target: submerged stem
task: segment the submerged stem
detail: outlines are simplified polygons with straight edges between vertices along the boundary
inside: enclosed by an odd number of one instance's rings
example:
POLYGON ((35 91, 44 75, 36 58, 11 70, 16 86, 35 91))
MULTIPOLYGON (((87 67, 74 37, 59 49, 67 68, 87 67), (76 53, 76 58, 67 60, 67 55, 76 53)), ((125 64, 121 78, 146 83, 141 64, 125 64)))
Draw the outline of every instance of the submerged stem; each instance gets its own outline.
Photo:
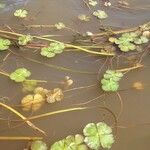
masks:
POLYGON ((9 136, 5 137, 7 136, 0 136, 0 141, 3 140, 10 140, 8 141, 12 140, 10 141, 16 140, 20 140, 18 141, 23 140, 30 140, 28 141, 33 140, 42 140, 44 138, 40 137, 24 137, 20 136, 22 137, 18 136, 13 137, 9 136))

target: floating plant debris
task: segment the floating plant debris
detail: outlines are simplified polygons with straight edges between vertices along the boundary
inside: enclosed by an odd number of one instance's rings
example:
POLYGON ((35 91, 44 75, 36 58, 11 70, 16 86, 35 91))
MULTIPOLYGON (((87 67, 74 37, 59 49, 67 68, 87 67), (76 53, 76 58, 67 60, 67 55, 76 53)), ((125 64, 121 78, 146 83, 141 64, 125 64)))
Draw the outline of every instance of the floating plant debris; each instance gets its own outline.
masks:
POLYGON ((23 9, 19 9, 14 12, 14 16, 18 17, 19 18, 26 18, 28 14, 27 10, 23 9))
POLYGON ((95 6, 99 3, 95 0, 89 0, 88 4, 89 2, 89 5, 94 6, 95 6))
POLYGON ((30 92, 34 90, 37 85, 37 81, 35 80, 26 80, 22 82, 23 87, 23 91, 26 92, 30 92))
POLYGON ((90 17, 84 14, 80 14, 79 16, 78 14, 78 19, 82 21, 86 21, 86 22, 90 21, 90 17))
POLYGON ((104 91, 112 91, 113 92, 118 90, 119 86, 119 82, 123 76, 124 75, 120 72, 113 70, 107 70, 105 74, 103 75, 103 79, 101 80, 102 88, 104 91))
POLYGON ((98 11, 94 11, 93 14, 95 16, 99 19, 104 19, 108 17, 108 16, 105 11, 101 10, 96 10, 98 11))
POLYGON ((26 78, 30 77, 31 73, 31 72, 26 69, 26 68, 19 68, 17 69, 13 72, 10 74, 10 79, 15 81, 16 82, 22 82, 26 80, 26 78))
POLYGON ((0 38, 0 51, 3 51, 8 49, 11 43, 10 40, 6 39, 4 39, 0 38))
POLYGON ((46 95, 47 96, 46 101, 49 103, 53 103, 59 101, 61 101, 64 97, 64 95, 62 89, 58 88, 54 88, 56 89, 51 90, 50 89, 46 95))
POLYGON ((64 23, 60 22, 54 25, 58 30, 64 29, 66 27, 64 23))

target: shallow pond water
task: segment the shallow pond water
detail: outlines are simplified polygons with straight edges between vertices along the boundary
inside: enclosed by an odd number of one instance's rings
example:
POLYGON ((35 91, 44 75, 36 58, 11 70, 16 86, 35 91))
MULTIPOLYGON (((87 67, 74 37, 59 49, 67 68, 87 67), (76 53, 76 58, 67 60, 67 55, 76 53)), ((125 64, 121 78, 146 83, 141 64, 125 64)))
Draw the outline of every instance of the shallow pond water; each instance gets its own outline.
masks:
MULTIPOLYGON (((77 107, 77 104, 88 101, 101 95, 102 91, 101 91, 98 79, 102 74, 97 75, 97 73, 105 61, 105 58, 86 54, 81 52, 66 52, 52 59, 47 60, 40 56, 37 51, 27 50, 20 50, 16 49, 15 52, 26 57, 35 59, 47 64, 51 64, 76 70, 92 72, 93 74, 79 73, 55 69, 42 64, 38 64, 12 54, 7 59, 7 61, 3 62, 2 61, 6 54, 5 52, 0 55, 1 64, 1 68, 7 72, 10 72, 18 67, 25 67, 32 71, 32 78, 37 79, 47 80, 48 84, 40 84, 45 87, 52 88, 60 86, 60 84, 55 82, 63 80, 65 76, 70 76, 74 81, 72 88, 82 87, 92 85, 92 87, 66 92, 65 98, 62 102, 50 105, 43 106, 42 109, 32 114, 31 113, 27 114, 17 107, 14 107, 18 110, 28 116, 34 115, 56 110, 73 107, 77 107)), ((119 126, 115 143, 112 148, 112 150, 147 150, 150 146, 150 126, 145 124, 150 122, 150 108, 149 110, 150 103, 149 99, 150 83, 149 77, 150 73, 150 56, 149 54, 143 59, 142 63, 146 66, 143 68, 129 72, 121 82, 120 93, 123 100, 123 111, 118 122, 119 126), (141 81, 145 85, 145 89, 141 91, 131 89, 132 84, 137 81, 141 81), (129 128, 123 128, 120 126, 126 126, 129 128)), ((22 25, 39 24, 54 24, 58 22, 62 22, 79 32, 84 33, 87 31, 98 32, 100 24, 94 17, 90 22, 86 23, 81 22, 76 18, 80 14, 90 14, 89 10, 84 4, 82 0, 26 0, 28 1, 20 0, 5 0, 6 6, 5 8, 0 10, 1 26, 8 25, 18 32, 27 32, 19 29, 22 25), (32 16, 23 21, 14 18, 13 13, 16 9, 22 7, 27 9, 32 16)), ((93 109, 91 110, 86 110, 82 111, 65 113, 51 116, 36 120, 33 121, 37 126, 46 131, 47 135, 44 139, 50 146, 55 141, 63 138, 70 134, 82 133, 82 130, 85 125, 90 122, 96 122, 105 120, 108 124, 113 124, 113 117, 105 111, 98 109, 93 109)), ((104 8, 107 12, 110 18, 104 20, 103 24, 117 28, 127 28, 137 26, 150 20, 149 9, 132 10, 128 9, 104 8)), ((0 79, 0 96, 10 98, 6 101, 11 105, 18 105, 22 96, 21 87, 8 79, 8 78, 1 76, 0 79)), ((1 136, 41 136, 39 134, 24 124, 24 125, 11 129, 13 125, 9 122, 0 121, 0 130, 1 136)), ((108 106, 116 115, 120 109, 120 102, 115 94, 110 94, 98 99, 90 105, 108 106)), ((58 31, 39 29, 34 29, 30 31, 26 31, 37 35, 49 35, 47 34, 57 35, 54 39, 67 42, 71 41, 73 33, 69 31, 58 31)), ((0 149, 11 150, 22 150, 25 146, 27 142, 13 141, 0 141, 0 149)), ((130 2, 133 7, 144 7, 150 5, 149 0, 142 1, 138 0, 131 0, 130 2)), ((4 109, 1 109, 1 118, 5 115, 9 118, 15 118, 14 115, 5 112, 4 109)), ((120 60, 119 67, 129 64, 124 60, 120 60)), ((111 3, 116 3, 116 0, 111 3)))

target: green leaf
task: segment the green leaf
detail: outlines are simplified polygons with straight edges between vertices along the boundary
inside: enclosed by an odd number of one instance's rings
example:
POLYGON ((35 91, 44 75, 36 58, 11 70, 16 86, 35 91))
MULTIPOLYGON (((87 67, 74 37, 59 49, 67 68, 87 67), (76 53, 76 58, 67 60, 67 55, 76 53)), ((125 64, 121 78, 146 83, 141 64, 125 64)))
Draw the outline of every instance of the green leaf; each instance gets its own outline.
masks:
POLYGON ((25 68, 18 68, 20 69, 16 69, 15 71, 10 74, 10 79, 15 81, 16 82, 22 82, 26 80, 26 78, 30 76, 31 74, 32 73, 25 68))
POLYGON ((23 9, 19 9, 14 12, 14 16, 18 17, 19 18, 26 18, 28 14, 27 10, 23 9))
POLYGON ((108 16, 105 11, 99 10, 95 11, 93 13, 94 17, 95 16, 99 19, 104 19, 108 17, 108 16))
POLYGON ((28 43, 32 41, 33 37, 30 35, 24 35, 20 37, 19 36, 18 41, 19 45, 23 45, 23 46, 28 44, 28 43))
POLYGON ((2 9, 6 7, 6 4, 4 3, 0 3, 0 9, 2 9))
POLYGON ((0 38, 0 51, 3 51, 8 49, 11 43, 10 40, 6 39, 4 39, 0 38))
POLYGON ((52 43, 47 47, 42 48, 41 51, 41 55, 49 58, 53 57, 57 54, 58 54, 62 53, 65 47, 64 43, 60 43, 54 42, 52 43))
POLYGON ((36 141, 32 142, 31 146, 31 150, 48 150, 48 148, 46 144, 47 143, 45 143, 42 141, 36 141))
POLYGON ((95 0, 89 0, 89 5, 94 6, 95 6, 99 3, 95 0))
POLYGON ((104 148, 111 148, 111 147, 114 142, 114 138, 112 134, 112 130, 108 125, 103 122, 100 122, 96 124, 94 123, 90 123, 87 125, 85 127, 83 131, 84 135, 85 135, 85 139, 84 141, 88 146, 90 148, 94 150, 100 150, 98 149, 102 146, 104 148), (110 138, 111 137, 113 138, 110 138))
POLYGON ((82 135, 78 134, 74 136, 70 135, 68 136, 64 139, 54 143, 51 147, 50 150, 87 150, 87 147, 84 143, 84 137, 82 135))

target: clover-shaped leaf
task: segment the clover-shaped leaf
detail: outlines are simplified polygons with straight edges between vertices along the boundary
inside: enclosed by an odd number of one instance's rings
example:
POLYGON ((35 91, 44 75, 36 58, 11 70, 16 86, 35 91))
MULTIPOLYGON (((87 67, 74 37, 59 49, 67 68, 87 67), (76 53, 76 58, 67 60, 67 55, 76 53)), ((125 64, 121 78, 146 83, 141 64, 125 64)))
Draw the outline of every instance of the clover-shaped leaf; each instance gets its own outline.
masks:
POLYGON ((14 16, 18 17, 19 18, 26 18, 28 14, 27 10, 23 9, 19 9, 14 12, 14 16))
POLYGON ((3 51, 8 49, 11 43, 10 40, 6 39, 4 39, 0 38, 0 51, 3 51))
POLYGON ((94 150, 99 150, 100 147, 106 148, 110 149, 111 148, 113 143, 114 143, 114 138, 112 133, 112 129, 106 124, 104 122, 100 122, 96 124, 94 123, 90 123, 87 125, 85 127, 83 131, 83 132, 85 136, 84 142, 88 145, 88 147, 94 150))
POLYGON ((94 17, 95 16, 99 19, 104 19, 108 17, 108 16, 105 11, 99 10, 95 11, 93 13, 94 17))
POLYGON ((113 70, 107 70, 105 74, 103 75, 103 79, 101 80, 102 88, 103 90, 108 92, 109 91, 113 92, 118 90, 119 86, 119 82, 123 76, 123 74, 121 72, 113 70))
POLYGON ((64 139, 54 143, 51 147, 50 150, 87 150, 87 147, 84 143, 84 137, 82 135, 78 134, 74 136, 70 135, 68 136, 64 139))
POLYGON ((83 21, 87 21, 85 22, 90 21, 90 17, 84 14, 80 14, 78 17, 78 19, 79 19, 83 21))
POLYGON ((24 80, 22 84, 23 86, 23 91, 26 92, 30 92, 34 90, 37 85, 37 81, 33 80, 25 80, 25 82, 24 80))
POLYGON ((110 80, 102 79, 101 81, 102 85, 102 89, 107 92, 110 91, 114 92, 118 90, 119 86, 118 82, 117 82, 110 80))
POLYGON ((48 148, 46 144, 47 143, 45 143, 42 141, 36 140, 38 141, 33 141, 31 144, 31 150, 48 150, 48 148))
POLYGON ((22 82, 26 80, 26 78, 30 76, 31 74, 32 73, 25 68, 18 68, 20 69, 16 69, 15 71, 10 74, 10 79, 15 81, 16 82, 22 82))
POLYGON ((60 43, 54 42, 52 43, 47 47, 42 48, 41 51, 41 55, 44 56, 48 57, 49 58, 53 57, 57 54, 58 54, 62 53, 65 47, 64 43, 62 43, 58 42, 60 43))
POLYGON ((28 43, 32 41, 33 37, 30 35, 22 35, 24 36, 20 36, 18 39, 18 41, 19 45, 23 45, 23 46, 28 44, 28 43))

